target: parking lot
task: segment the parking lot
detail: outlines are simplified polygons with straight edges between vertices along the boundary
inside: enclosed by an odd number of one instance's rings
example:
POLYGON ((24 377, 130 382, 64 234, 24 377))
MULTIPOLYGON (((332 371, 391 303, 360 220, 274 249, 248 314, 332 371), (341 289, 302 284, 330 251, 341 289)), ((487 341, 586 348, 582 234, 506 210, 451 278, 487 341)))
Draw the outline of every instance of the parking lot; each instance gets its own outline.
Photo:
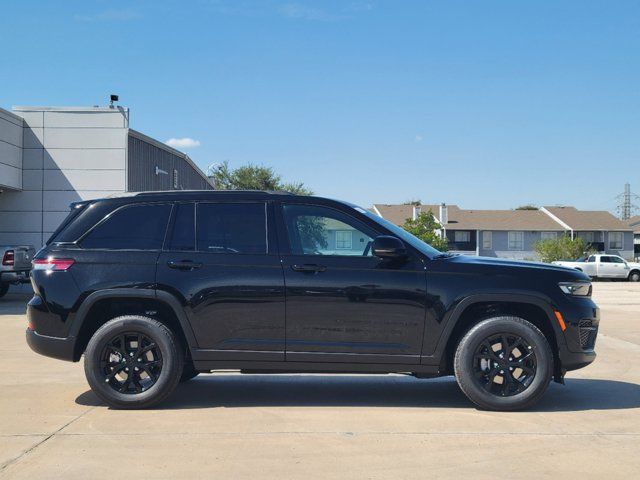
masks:
POLYGON ((594 284, 594 298, 603 310, 597 349, 599 356, 594 365, 568 374, 565 386, 552 384, 544 399, 531 412, 497 413, 476 410, 465 398, 452 378, 421 380, 406 376, 244 375, 222 373, 201 376, 182 386, 161 408, 145 411, 120 411, 108 409, 89 391, 81 364, 71 364, 32 354, 24 339, 26 297, 9 294, 0 305, 0 476, 8 478, 101 478, 122 476, 144 478, 432 478, 472 476, 476 478, 603 477, 636 477, 640 463, 640 284, 610 282, 594 284))

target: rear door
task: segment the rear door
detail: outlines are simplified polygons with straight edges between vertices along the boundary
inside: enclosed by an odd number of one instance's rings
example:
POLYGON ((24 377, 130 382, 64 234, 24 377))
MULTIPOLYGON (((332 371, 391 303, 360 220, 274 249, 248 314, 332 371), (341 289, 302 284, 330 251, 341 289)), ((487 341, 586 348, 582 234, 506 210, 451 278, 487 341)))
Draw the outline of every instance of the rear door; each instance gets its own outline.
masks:
POLYGON ((611 260, 612 257, 607 255, 603 255, 599 257, 598 268, 598 277, 607 278, 614 278, 616 270, 611 260))
POLYGON ((174 207, 168 238, 158 261, 157 288, 172 293, 183 303, 198 345, 199 360, 256 360, 275 361, 284 360, 285 336, 285 320, 284 281, 272 224, 272 205, 266 202, 217 202, 177 203, 174 207))

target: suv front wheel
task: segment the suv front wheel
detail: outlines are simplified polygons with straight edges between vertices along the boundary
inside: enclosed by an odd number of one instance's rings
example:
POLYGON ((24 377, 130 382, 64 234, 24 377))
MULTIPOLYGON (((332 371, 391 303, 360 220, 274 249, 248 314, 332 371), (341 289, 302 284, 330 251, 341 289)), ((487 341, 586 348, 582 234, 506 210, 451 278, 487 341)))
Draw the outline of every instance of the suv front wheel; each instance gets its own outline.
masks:
POLYGON ((485 320, 472 327, 459 343, 455 355, 454 364, 455 376, 460 387, 467 397, 481 408, 489 410, 520 410, 531 406, 539 400, 547 389, 553 374, 553 356, 546 338, 538 328, 526 320, 516 317, 502 316, 485 320))
POLYGON ((183 370, 183 358, 182 349, 171 330, 161 323, 151 318, 140 316, 121 316, 113 319, 101 326, 92 337, 85 352, 85 373, 89 384, 94 392, 111 407, 129 409, 150 407, 166 399, 174 390, 180 380, 183 370))

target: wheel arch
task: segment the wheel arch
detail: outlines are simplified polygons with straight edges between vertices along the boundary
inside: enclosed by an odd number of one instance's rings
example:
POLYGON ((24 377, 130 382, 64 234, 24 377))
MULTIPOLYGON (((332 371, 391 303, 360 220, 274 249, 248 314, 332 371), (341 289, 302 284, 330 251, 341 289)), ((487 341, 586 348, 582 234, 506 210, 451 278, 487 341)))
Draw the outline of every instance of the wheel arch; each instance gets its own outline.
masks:
POLYGON ((456 348, 460 340, 473 326, 486 319, 498 316, 516 316, 528 321, 536 326, 545 335, 553 353, 556 367, 554 371, 559 375, 559 369, 560 365, 558 353, 560 344, 564 339, 558 325, 551 305, 545 299, 530 295, 511 295, 490 294, 468 297, 459 303, 453 311, 447 323, 446 331, 438 346, 437 354, 440 359, 440 370, 447 373, 451 373, 453 368, 453 360, 456 348))
POLYGON ((144 315, 164 323, 177 335, 187 354, 191 355, 197 346, 195 336, 182 306, 176 297, 167 292, 153 290, 127 289, 110 289, 92 293, 83 301, 75 316, 70 336, 75 338, 74 361, 78 361, 83 353, 91 337, 99 327, 111 319, 123 315, 144 315))

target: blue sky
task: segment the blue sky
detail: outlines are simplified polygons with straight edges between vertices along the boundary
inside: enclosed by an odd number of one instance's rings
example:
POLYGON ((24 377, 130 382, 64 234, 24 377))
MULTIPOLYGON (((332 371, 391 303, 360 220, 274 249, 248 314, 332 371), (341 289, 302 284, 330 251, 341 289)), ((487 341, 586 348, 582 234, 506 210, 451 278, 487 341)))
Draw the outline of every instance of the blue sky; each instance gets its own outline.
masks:
POLYGON ((467 208, 512 208, 522 204, 572 204, 585 209, 613 209, 626 180, 640 194, 640 4, 636 1, 382 1, 195 0, 191 1, 15 1, 3 4, 0 34, 3 54, 0 69, 0 105, 105 105, 109 93, 119 93, 122 104, 131 107, 131 127, 159 139, 191 138, 200 144, 185 151, 201 166, 227 160, 234 166, 251 163, 273 166, 287 180, 303 182, 320 195, 342 198, 367 206, 419 198, 426 202, 452 202, 467 208))

